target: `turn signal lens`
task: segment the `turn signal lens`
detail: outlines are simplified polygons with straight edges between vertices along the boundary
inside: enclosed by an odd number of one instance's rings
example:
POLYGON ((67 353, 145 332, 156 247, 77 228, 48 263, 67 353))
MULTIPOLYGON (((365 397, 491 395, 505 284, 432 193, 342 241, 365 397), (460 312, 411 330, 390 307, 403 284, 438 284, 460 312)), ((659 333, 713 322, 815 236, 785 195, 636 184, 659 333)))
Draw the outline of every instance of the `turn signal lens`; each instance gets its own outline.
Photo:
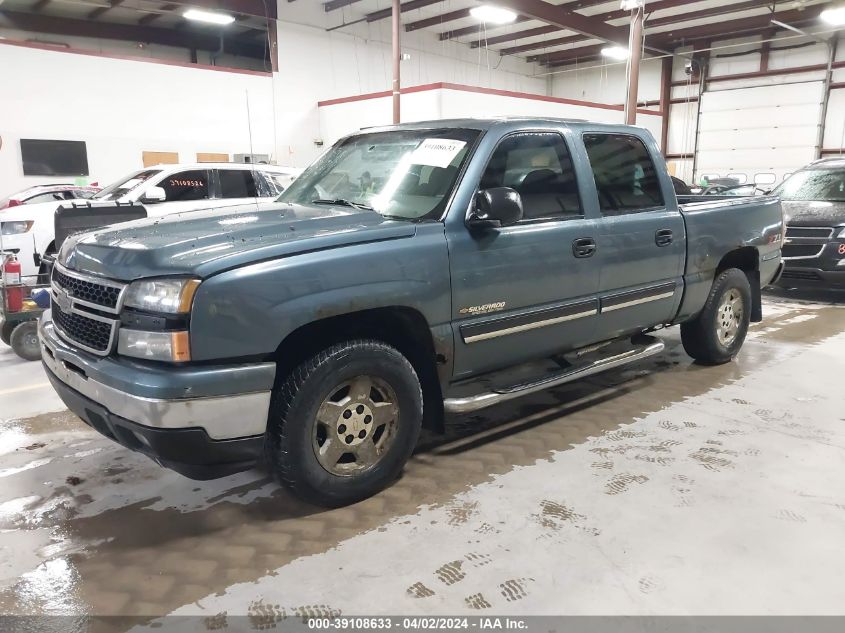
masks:
POLYGON ((122 328, 119 333, 118 354, 142 359, 169 362, 186 362, 191 360, 189 337, 188 331, 174 331, 154 332, 122 328))

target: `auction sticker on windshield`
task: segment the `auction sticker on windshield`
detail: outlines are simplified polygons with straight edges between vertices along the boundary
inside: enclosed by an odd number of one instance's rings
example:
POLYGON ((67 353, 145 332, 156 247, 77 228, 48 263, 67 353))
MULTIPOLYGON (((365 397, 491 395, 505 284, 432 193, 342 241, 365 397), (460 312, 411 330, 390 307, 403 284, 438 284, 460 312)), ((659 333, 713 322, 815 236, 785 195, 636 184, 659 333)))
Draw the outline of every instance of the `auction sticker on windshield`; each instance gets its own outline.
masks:
POLYGON ((445 168, 449 166, 466 144, 466 141, 432 138, 423 140, 421 144, 413 151, 411 158, 411 163, 417 165, 422 165, 445 168))

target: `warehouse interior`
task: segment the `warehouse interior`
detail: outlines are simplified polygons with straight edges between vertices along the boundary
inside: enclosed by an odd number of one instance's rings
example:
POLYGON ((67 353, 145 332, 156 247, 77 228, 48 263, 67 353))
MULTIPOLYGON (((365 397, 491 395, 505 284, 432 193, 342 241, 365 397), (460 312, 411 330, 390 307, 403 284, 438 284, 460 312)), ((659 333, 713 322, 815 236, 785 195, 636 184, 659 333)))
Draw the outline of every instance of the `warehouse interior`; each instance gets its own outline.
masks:
MULTIPOLYGON (((535 618, 513 627, 544 631, 587 625, 568 616, 685 616, 664 626, 710 626, 702 616, 845 616, 845 487, 845 420, 841 410, 845 344, 845 2, 824 0, 0 0, 0 304, 5 333, 0 356, 0 630, 236 630, 425 627, 415 616, 535 618), (318 365, 346 362, 337 346, 361 341, 397 352, 372 366, 411 368, 422 418, 393 479, 372 492, 326 503, 291 490, 292 472, 273 458, 211 478, 184 477, 146 435, 124 442, 109 420, 107 433, 72 404, 81 393, 110 416, 125 390, 152 413, 160 430, 176 415, 155 407, 179 399, 191 411, 193 389, 216 389, 194 413, 229 429, 249 425, 250 406, 262 395, 256 450, 290 452, 288 430, 272 435, 274 415, 290 426, 318 365), (577 219, 550 229, 529 221, 530 191, 498 183, 520 198, 519 219, 511 229, 493 193, 479 203, 490 153, 513 136, 547 133, 552 125, 561 130, 577 219), (440 212, 410 223, 379 200, 402 178, 372 179, 390 151, 355 176, 357 198, 308 187, 357 143, 378 155, 379 134, 412 135, 451 182, 440 212), (657 171, 661 207, 625 216, 606 210, 590 134, 611 134, 625 124, 650 161, 635 176, 634 194, 657 171), (189 278, 170 298, 188 311, 121 307, 140 281, 189 278), (77 300, 97 323, 116 321, 105 343, 64 336, 77 300), (689 338, 702 333, 711 302, 728 352, 715 363, 689 338), (583 295, 596 295, 595 319, 613 313, 612 336, 574 334, 585 313, 583 295), (123 343, 123 332, 156 321, 168 337, 167 363, 148 340, 123 343), (569 262, 557 273, 557 251, 595 261, 595 292, 568 291, 585 269, 569 262), (380 322, 382 287, 402 309, 380 322), (98 222, 62 232, 75 208, 98 222), (525 388, 543 345, 550 364, 525 388), (738 290, 718 283, 732 270, 745 272, 738 290), (645 310, 663 299, 673 302, 660 318, 645 310), (91 285, 114 292, 113 304, 101 303, 91 285), (329 301, 340 295, 349 307, 349 322, 329 301), (652 278, 613 284, 651 266, 652 278), (263 371, 260 388, 232 391, 263 371), (623 338, 635 348, 600 357, 623 338), (558 289, 535 300, 532 283, 558 289), (665 243, 659 234, 670 215, 675 223, 665 243)), ((366 403, 343 410, 338 437, 379 443, 366 426, 403 389, 382 376, 366 387, 366 403)), ((532 157, 524 179, 555 166, 532 157)), ((613 631, 632 625, 620 617, 593 623, 613 631)), ((318 411, 345 401, 335 386, 318 411)), ((150 284, 149 296, 171 292, 150 284)))

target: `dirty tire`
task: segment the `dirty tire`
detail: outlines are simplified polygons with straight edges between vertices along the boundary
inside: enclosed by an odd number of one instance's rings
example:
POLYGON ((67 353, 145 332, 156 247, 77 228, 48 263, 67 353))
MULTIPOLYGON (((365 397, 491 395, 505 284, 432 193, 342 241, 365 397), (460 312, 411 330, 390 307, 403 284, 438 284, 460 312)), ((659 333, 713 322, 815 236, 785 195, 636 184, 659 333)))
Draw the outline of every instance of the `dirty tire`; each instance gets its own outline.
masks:
POLYGON ((37 326, 36 321, 27 321, 18 325, 13 330, 10 339, 10 344, 14 352, 23 359, 29 361, 33 361, 40 360, 41 356, 37 332, 37 326))
POLYGON ((2 326, 0 326, 0 340, 7 345, 10 345, 11 335, 16 324, 8 322, 3 322, 2 326))
POLYGON ((268 455, 272 469, 282 484, 303 500, 323 506, 336 507, 347 505, 376 494, 397 479, 416 446, 422 423, 422 392, 417 374, 407 359, 393 347, 375 340, 350 340, 332 346, 320 352, 297 367, 273 391, 268 428, 268 455), (387 384, 396 396, 398 410, 393 438, 375 463, 362 472, 343 476, 328 471, 319 461, 314 446, 318 412, 337 386, 358 376, 372 376, 387 384))
POLYGON ((743 344, 749 328, 752 305, 752 298, 749 280, 745 273, 738 269, 732 268, 723 272, 716 278, 704 307, 699 315, 693 320, 681 325, 681 335, 683 346, 688 355, 701 363, 714 365, 727 363, 736 356, 743 344), (726 345, 719 336, 720 318, 724 300, 732 293, 739 298, 742 308, 742 314, 737 320, 737 330, 732 340, 726 345))

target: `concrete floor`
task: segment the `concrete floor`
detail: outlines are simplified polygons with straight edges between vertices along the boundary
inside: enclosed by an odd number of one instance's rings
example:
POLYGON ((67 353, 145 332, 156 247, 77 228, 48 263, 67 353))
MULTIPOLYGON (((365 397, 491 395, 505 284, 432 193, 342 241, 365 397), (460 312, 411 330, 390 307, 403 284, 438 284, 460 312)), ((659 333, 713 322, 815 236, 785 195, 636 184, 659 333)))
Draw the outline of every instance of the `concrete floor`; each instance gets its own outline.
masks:
POLYGON ((694 366, 680 347, 677 329, 666 332, 667 352, 649 361, 473 415, 450 419, 447 437, 426 437, 400 482, 376 497, 346 509, 327 511, 294 501, 259 471, 210 482, 191 482, 102 438, 65 411, 49 387, 38 364, 19 361, 0 343, 0 614, 201 615, 213 623, 241 613, 263 626, 286 614, 845 614, 845 415, 842 386, 845 369, 845 301, 840 296, 768 295, 765 322, 754 327, 738 360, 722 367, 694 366))

